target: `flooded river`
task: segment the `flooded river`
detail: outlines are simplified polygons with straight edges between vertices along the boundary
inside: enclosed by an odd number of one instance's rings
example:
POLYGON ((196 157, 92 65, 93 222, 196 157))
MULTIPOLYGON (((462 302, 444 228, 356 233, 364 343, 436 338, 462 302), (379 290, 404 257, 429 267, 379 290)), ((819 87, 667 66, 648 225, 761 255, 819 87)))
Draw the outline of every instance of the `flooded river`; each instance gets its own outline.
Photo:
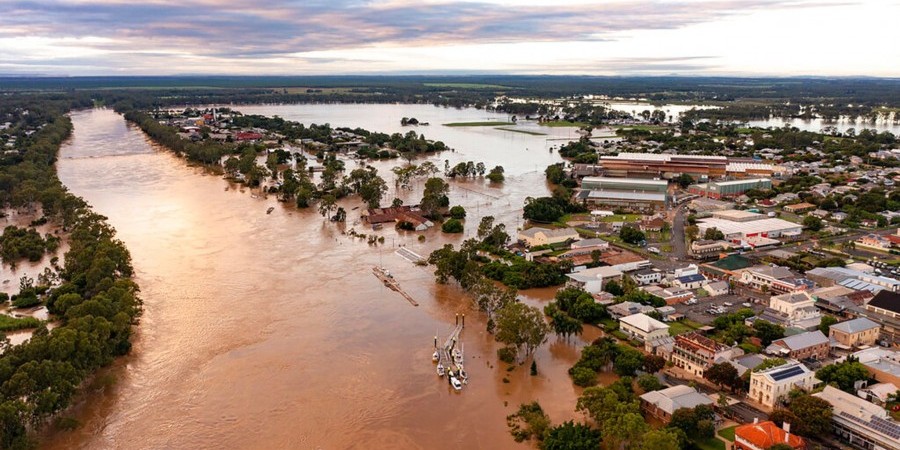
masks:
MULTIPOLYGON (((461 237, 446 238, 437 230, 427 231, 425 242, 385 227, 386 244, 377 248, 347 237, 313 210, 300 211, 276 202, 274 196, 256 198, 153 145, 141 132, 107 109, 74 112, 75 135, 62 148, 57 170, 63 183, 107 217, 131 252, 145 306, 133 352, 109 370, 118 382, 71 412, 83 424, 77 431, 52 433, 44 442, 46 448, 128 448, 515 448, 504 420, 521 403, 538 399, 556 422, 573 418, 577 391, 566 374, 584 341, 597 337, 593 330, 567 344, 552 337, 536 354, 540 375, 532 378, 525 365, 510 372, 496 359, 496 346, 464 296, 455 287, 434 285, 431 269, 415 266, 393 252, 402 244, 423 256, 446 242, 460 242, 461 237), (471 383, 459 394, 436 376, 431 357, 434 333, 444 336, 452 329, 456 313, 469 313, 462 336, 471 383), (372 276, 372 265, 384 264, 422 306, 415 308, 372 276)), ((481 215, 492 214, 504 220, 513 232, 525 196, 547 194, 542 169, 559 157, 547 150, 546 137, 484 129, 453 129, 436 124, 484 112, 382 104, 378 111, 362 109, 370 121, 341 120, 337 115, 298 120, 381 130, 374 121, 397 122, 404 115, 434 124, 418 129, 430 138, 443 139, 458 152, 435 156, 434 161, 469 159, 506 167, 509 178, 504 187, 491 187, 481 180, 453 184, 451 201, 468 209, 467 234, 473 234, 481 215)), ((292 118, 291 107, 302 112, 305 106, 261 107, 241 109, 292 118)), ((527 294, 526 301, 539 306, 552 296, 552 289, 527 294)), ((359 216, 358 199, 345 202, 350 223, 359 216)), ((391 182, 391 193, 413 201, 421 192, 395 193, 391 182)), ((377 165, 384 176, 400 160, 377 165)), ((343 114, 357 106, 326 105, 343 114)), ((572 130, 551 130, 558 138, 572 130)))

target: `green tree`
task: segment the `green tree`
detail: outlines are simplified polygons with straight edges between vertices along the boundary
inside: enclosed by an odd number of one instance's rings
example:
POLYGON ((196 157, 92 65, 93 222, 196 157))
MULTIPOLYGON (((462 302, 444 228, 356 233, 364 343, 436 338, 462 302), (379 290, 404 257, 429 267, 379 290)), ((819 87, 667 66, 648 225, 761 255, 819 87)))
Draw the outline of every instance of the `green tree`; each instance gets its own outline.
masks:
POLYGON ((440 208, 445 207, 449 201, 447 196, 449 193, 449 184, 440 178, 430 178, 426 181, 422 199, 420 203, 420 208, 427 217, 437 220, 440 216, 440 208))
POLYGON ((495 337, 498 342, 524 349, 526 359, 539 346, 545 342, 550 329, 544 318, 543 314, 538 309, 519 302, 510 302, 497 312, 496 321, 497 333, 495 337))
POLYGON ((579 423, 577 424, 572 421, 566 421, 560 425, 550 428, 546 433, 539 447, 542 450, 593 450, 597 449, 600 443, 600 432, 585 424, 579 423))
POLYGON ((821 332, 827 336, 830 334, 830 329, 831 325, 838 323, 838 320, 834 317, 830 315, 823 315, 820 320, 820 324, 818 328, 821 332))
POLYGON ((855 393, 854 385, 857 381, 866 380, 870 377, 866 366, 855 360, 850 359, 838 364, 831 364, 823 367, 816 372, 816 378, 827 384, 831 384, 844 391, 850 393, 855 393))
POLYGON ((802 220, 803 227, 808 229, 814 232, 819 231, 823 228, 823 224, 822 220, 814 216, 808 215, 802 220))
POLYGON ((454 218, 451 218, 444 222, 441 228, 444 233, 462 233, 464 229, 462 222, 454 218))
POLYGON ((664 389, 666 386, 662 384, 656 376, 649 374, 643 374, 636 379, 636 382, 641 389, 645 392, 660 390, 664 389))
POLYGON ((506 417, 509 429, 516 442, 522 442, 533 438, 539 440, 543 437, 551 425, 549 418, 543 410, 539 403, 535 401, 529 404, 522 404, 517 412, 506 417))
POLYGON ((495 183, 501 183, 505 180, 504 173, 504 168, 498 165, 491 170, 487 176, 490 182, 495 183))
POLYGON ((632 226, 628 225, 629 226, 623 226, 619 233, 619 237, 625 242, 631 244, 637 244, 645 240, 645 236, 643 232, 632 226))
POLYGON ((644 365, 644 355, 639 351, 630 347, 624 346, 620 346, 618 354, 613 362, 613 366, 616 373, 623 376, 632 375, 644 365))
POLYGON ((705 378, 719 386, 725 386, 730 388, 733 390, 742 385, 742 382, 738 374, 738 370, 732 365, 726 362, 715 364, 705 371, 704 376, 705 378))
POLYGON ((458 206, 453 206, 449 211, 450 216, 454 219, 461 220, 465 218, 466 217, 466 213, 465 209, 461 206, 457 205, 458 206))
POLYGON ((802 436, 811 437, 828 435, 831 429, 831 421, 833 410, 832 405, 823 399, 809 395, 803 395, 790 401, 789 409, 798 419, 796 423, 792 423, 793 431, 802 436))
POLYGON ((523 217, 532 221, 548 223, 554 222, 563 216, 566 212, 564 206, 560 205, 560 202, 551 197, 546 197, 534 198, 528 197, 523 210, 523 217))
POLYGON ((758 320, 753 323, 753 329, 754 327, 756 337, 760 338, 764 346, 768 346, 772 341, 780 339, 784 337, 784 328, 780 326, 764 320, 758 320))
POLYGON ((682 439, 680 434, 677 430, 666 428, 651 430, 644 434, 639 445, 636 450, 682 450, 682 439))
POLYGON ((657 355, 648 355, 644 357, 643 370, 650 374, 657 373, 665 367, 666 361, 664 357, 657 355))
POLYGON ((723 232, 714 227, 706 229, 704 233, 704 239, 709 240, 723 240, 725 237, 723 232))

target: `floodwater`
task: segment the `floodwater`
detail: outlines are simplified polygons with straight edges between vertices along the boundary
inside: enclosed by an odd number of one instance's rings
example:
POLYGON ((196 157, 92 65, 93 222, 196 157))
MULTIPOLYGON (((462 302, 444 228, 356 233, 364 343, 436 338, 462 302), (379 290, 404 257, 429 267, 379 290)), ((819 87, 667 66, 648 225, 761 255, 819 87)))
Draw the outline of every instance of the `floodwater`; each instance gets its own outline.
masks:
POLYGON ((883 132, 887 131, 896 135, 900 134, 900 122, 895 114, 883 114, 873 121, 862 117, 854 118, 843 116, 835 120, 826 120, 819 118, 812 119, 792 118, 780 118, 774 117, 763 120, 754 120, 748 121, 749 126, 766 128, 771 127, 779 128, 787 125, 804 131, 821 132, 827 127, 832 127, 842 133, 850 129, 853 129, 858 132, 864 129, 870 129, 879 132, 883 132))
MULTIPOLYGON (((110 110, 97 109, 72 113, 75 134, 62 148, 57 170, 63 183, 105 215, 131 251, 145 306, 132 354, 108 369, 118 382, 74 408, 70 413, 83 424, 77 431, 46 435, 43 446, 56 449, 87 448, 149 449, 166 448, 516 448, 504 421, 522 403, 538 400, 556 423, 579 417, 573 410, 579 392, 565 372, 577 359, 580 347, 599 335, 593 329, 567 343, 553 336, 535 353, 540 375, 530 376, 526 365, 509 372, 496 358, 497 345, 484 331, 484 319, 469 307, 469 300, 456 287, 435 285, 430 268, 415 266, 393 252, 401 244, 423 256, 447 242, 458 243, 463 236, 448 237, 429 229, 421 243, 417 233, 398 233, 385 226, 386 245, 374 247, 343 234, 337 225, 325 221, 313 208, 303 211, 278 203, 273 196, 256 198, 155 146, 138 130, 110 110), (461 335, 470 385, 457 394, 436 374, 431 358, 434 335, 447 336, 458 313, 466 313, 466 328, 461 335), (417 309, 383 286, 370 271, 377 264, 385 265, 420 305, 417 309)), ((559 158, 544 147, 544 137, 484 129, 453 129, 439 126, 440 121, 485 114, 481 111, 395 105, 242 107, 245 112, 277 113, 291 119, 291 110, 318 114, 319 123, 393 131, 388 125, 406 115, 435 124, 418 129, 428 137, 442 139, 458 151, 431 157, 435 161, 468 159, 506 167, 509 181, 499 188, 480 180, 453 183, 450 202, 468 209, 467 234, 473 234, 481 215, 492 214, 504 220, 512 233, 524 198, 547 194, 542 168, 559 158)), ((543 289, 524 295, 529 304, 544 305, 554 290, 543 289)), ((348 229, 359 215, 359 200, 347 199, 348 229)), ((395 192, 388 193, 414 202, 422 190, 395 192)), ((376 164, 382 174, 401 160, 376 164)))

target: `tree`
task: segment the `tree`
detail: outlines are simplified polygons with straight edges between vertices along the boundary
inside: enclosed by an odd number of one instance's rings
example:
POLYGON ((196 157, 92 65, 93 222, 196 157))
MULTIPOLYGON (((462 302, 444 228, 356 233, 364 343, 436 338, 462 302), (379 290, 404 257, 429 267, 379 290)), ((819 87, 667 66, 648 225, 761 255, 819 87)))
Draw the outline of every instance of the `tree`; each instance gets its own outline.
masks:
POLYGON ((797 434, 807 437, 821 436, 826 435, 831 431, 831 420, 833 409, 832 405, 824 399, 809 395, 803 395, 792 400, 789 406, 790 411, 798 418, 797 423, 792 423, 793 429, 797 434))
POLYGON ((420 207, 426 216, 433 219, 438 219, 440 215, 440 208, 445 207, 449 201, 447 196, 449 192, 449 184, 440 178, 430 178, 426 181, 422 199, 420 203, 420 207))
POLYGON ((686 239, 690 242, 695 241, 699 235, 699 228, 695 225, 689 225, 684 227, 686 239))
POLYGON ((493 183, 501 183, 505 180, 504 173, 504 168, 498 165, 493 168, 486 177, 493 183))
POLYGON ((740 386, 743 383, 740 378, 737 369, 732 365, 726 362, 714 364, 704 372, 704 377, 719 386, 725 386, 730 388, 733 390, 740 386))
POLYGON ((493 216, 486 216, 481 219, 478 227, 477 234, 478 239, 485 239, 490 233, 493 227, 494 220, 495 220, 493 216))
POLYGON ((636 450, 682 450, 682 435, 676 429, 662 428, 663 429, 651 430, 644 434, 640 444, 636 450))
POLYGON ((870 377, 866 366, 855 360, 849 359, 841 363, 828 365, 823 367, 816 372, 816 378, 827 384, 831 384, 848 393, 856 393, 855 385, 857 381, 866 380, 870 377))
POLYGON ((623 376, 635 375, 633 374, 644 365, 644 355, 639 351, 630 347, 620 346, 619 353, 613 362, 613 366, 616 373, 623 376))
POLYGON ((451 218, 443 223, 441 228, 444 233, 462 233, 464 229, 462 222, 454 218, 451 218))
POLYGON ((715 429, 709 425, 715 418, 715 414, 712 408, 707 405, 699 405, 693 408, 680 408, 674 411, 671 418, 668 426, 671 428, 676 428, 681 430, 689 437, 693 439, 710 437, 709 432, 710 428, 715 429))
POLYGON ((324 217, 330 216, 331 212, 337 208, 335 196, 331 194, 327 194, 320 199, 318 209, 320 214, 324 217))
POLYGON ((723 232, 714 227, 706 229, 704 233, 704 239, 709 240, 723 240, 725 237, 723 232))
POLYGON ((510 431, 516 442, 520 442, 534 438, 541 439, 550 426, 550 422, 549 418, 543 410, 539 403, 535 401, 529 404, 522 404, 517 412, 506 417, 506 421, 510 431))
POLYGON ((597 449, 600 443, 600 432, 585 424, 579 423, 577 424, 572 421, 566 421, 560 425, 550 428, 546 433, 543 440, 539 446, 540 450, 593 450, 597 449))
POLYGON ((811 231, 815 232, 819 231, 823 228, 823 224, 822 220, 817 217, 811 215, 807 215, 802 222, 803 226, 811 231))
POLYGON ((677 177, 673 180, 683 189, 687 189, 690 185, 694 183, 695 179, 688 174, 682 174, 677 177))
POLYGON ((629 225, 630 226, 623 226, 619 234, 620 238, 625 242, 631 244, 637 244, 645 240, 645 236, 643 232, 634 227, 629 225))
POLYGON ((519 348, 524 347, 526 358, 539 346, 545 342, 550 329, 544 318, 543 314, 538 309, 519 302, 510 302, 497 312, 496 323, 497 328, 496 341, 519 348))
POLYGON ((827 336, 830 334, 830 326, 838 323, 838 320, 834 317, 830 315, 823 315, 821 318, 819 327, 818 328, 821 332, 827 336))
POLYGON ((615 296, 619 296, 624 295, 624 291, 620 284, 615 280, 611 280, 606 283, 603 290, 615 296))
POLYGON ((649 374, 644 374, 639 376, 636 381, 639 387, 645 392, 660 390, 664 389, 666 386, 662 384, 656 376, 649 374))
POLYGON ((554 222, 565 214, 565 209, 561 206, 557 200, 551 197, 546 197, 534 198, 528 197, 523 209, 523 217, 532 221, 549 223, 554 222))
POLYGON ((644 360, 643 370, 651 374, 658 372, 664 368, 667 360, 663 357, 658 355, 647 355, 644 360))
POLYGON ((465 209, 461 206, 457 205, 458 206, 453 206, 449 211, 450 216, 454 219, 461 220, 465 218, 466 217, 466 213, 465 209))
POLYGON ((763 345, 766 346, 770 345, 772 341, 783 338, 784 336, 784 328, 780 326, 764 320, 756 320, 753 324, 756 336, 761 339, 763 345))

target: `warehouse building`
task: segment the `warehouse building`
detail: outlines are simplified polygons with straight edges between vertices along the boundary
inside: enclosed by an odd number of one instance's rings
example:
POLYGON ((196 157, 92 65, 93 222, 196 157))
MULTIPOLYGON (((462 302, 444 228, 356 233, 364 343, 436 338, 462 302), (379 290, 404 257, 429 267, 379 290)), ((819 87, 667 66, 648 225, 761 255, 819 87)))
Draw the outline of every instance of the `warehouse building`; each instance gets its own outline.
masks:
POLYGON ((684 173, 701 180, 721 178, 727 175, 738 177, 769 177, 784 172, 784 168, 752 159, 741 160, 731 159, 721 156, 687 155, 640 153, 631 153, 626 152, 613 156, 601 156, 599 163, 607 175, 621 177, 658 178, 671 179, 684 173))
POLYGON ((752 189, 767 190, 772 188, 772 181, 768 178, 755 178, 751 179, 711 182, 693 185, 689 187, 689 192, 704 197, 716 199, 724 199, 737 197, 752 189))
POLYGON ((752 238, 773 238, 799 236, 802 232, 802 225, 776 218, 769 218, 765 215, 735 210, 713 212, 713 217, 699 220, 697 225, 702 236, 707 229, 716 228, 725 235, 725 239, 733 242, 746 241, 752 238))
POLYGON ((578 195, 578 199, 586 202, 592 205, 610 208, 622 208, 637 211, 651 211, 665 208, 668 203, 668 182, 663 180, 634 179, 628 178, 586 177, 582 181, 581 190, 578 195))

